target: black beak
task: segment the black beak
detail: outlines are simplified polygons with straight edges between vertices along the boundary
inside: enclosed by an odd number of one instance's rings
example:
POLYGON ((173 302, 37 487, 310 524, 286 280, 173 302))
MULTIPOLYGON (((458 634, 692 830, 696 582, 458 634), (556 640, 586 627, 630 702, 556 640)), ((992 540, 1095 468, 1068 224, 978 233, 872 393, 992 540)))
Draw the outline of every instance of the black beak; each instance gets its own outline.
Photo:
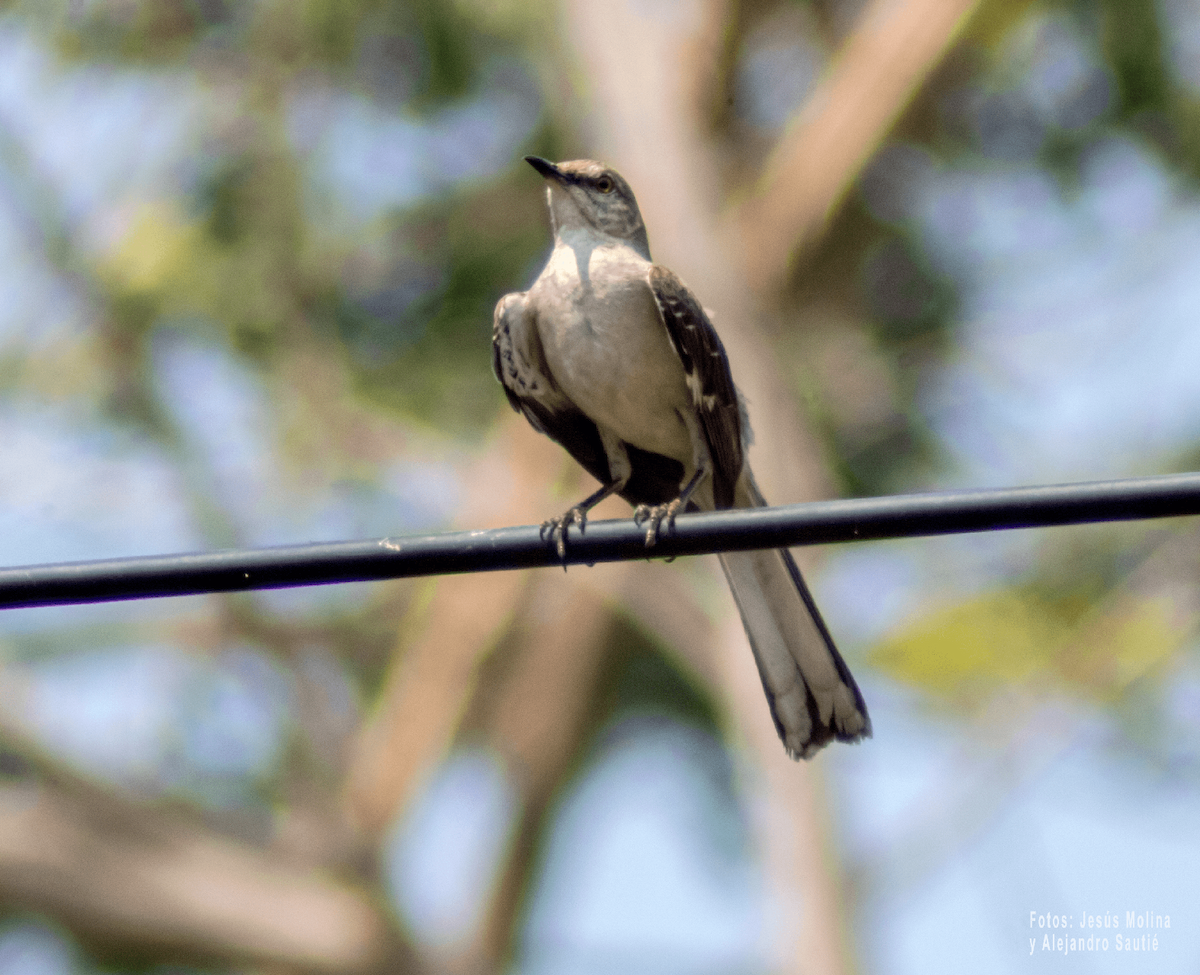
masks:
POLYGON ((562 185, 570 181, 570 177, 555 164, 540 157, 530 155, 523 157, 539 174, 548 179, 553 179, 562 185))

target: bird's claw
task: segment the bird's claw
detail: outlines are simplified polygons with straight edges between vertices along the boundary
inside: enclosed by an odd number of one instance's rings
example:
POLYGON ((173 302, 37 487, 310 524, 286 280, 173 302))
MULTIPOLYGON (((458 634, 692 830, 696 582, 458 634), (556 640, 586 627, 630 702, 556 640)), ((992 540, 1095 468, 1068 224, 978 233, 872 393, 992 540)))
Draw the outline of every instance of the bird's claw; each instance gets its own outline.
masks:
POLYGON ((586 526, 587 512, 577 505, 562 515, 548 519, 541 524, 539 534, 542 539, 550 538, 555 544, 556 551, 560 560, 564 563, 564 572, 566 568, 566 542, 567 530, 571 524, 578 524, 581 534, 586 526))
POLYGON ((666 522, 667 532, 674 528, 676 515, 681 507, 681 498, 670 502, 652 506, 641 504, 635 509, 634 518, 635 525, 640 526, 644 521, 647 525, 645 544, 647 548, 653 548, 662 533, 662 523, 666 522))

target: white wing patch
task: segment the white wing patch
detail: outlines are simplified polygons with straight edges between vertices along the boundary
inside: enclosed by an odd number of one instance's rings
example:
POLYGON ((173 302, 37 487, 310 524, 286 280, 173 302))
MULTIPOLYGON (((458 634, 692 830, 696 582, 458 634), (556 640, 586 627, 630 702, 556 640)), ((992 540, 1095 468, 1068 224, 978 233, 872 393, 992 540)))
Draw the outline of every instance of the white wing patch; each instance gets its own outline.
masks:
POLYGON ((704 391, 703 380, 694 369, 693 371, 685 371, 686 382, 694 405, 698 408, 702 408, 709 411, 715 410, 718 406, 718 397, 714 394, 706 394, 704 391))

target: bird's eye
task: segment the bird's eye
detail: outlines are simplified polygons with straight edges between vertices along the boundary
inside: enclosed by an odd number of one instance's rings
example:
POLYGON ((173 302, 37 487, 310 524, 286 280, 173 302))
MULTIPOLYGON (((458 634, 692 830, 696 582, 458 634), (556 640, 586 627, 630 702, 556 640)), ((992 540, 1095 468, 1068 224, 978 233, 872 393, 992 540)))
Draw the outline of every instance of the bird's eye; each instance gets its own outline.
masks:
POLYGON ((611 193, 614 188, 614 182, 609 176, 602 176, 597 181, 595 185, 599 192, 606 194, 611 193))

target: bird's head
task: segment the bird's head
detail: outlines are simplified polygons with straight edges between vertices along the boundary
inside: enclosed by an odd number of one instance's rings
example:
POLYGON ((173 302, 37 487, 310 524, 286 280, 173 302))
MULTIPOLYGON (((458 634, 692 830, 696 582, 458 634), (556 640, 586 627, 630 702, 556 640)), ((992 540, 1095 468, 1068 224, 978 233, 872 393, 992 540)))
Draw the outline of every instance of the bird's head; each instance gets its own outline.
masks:
POLYGON ((649 261, 649 250, 647 234, 634 194, 626 181, 614 170, 592 160, 575 160, 556 164, 535 156, 528 156, 524 159, 546 179, 548 204, 555 233, 559 235, 577 228, 597 231, 601 234, 629 244, 649 261))

